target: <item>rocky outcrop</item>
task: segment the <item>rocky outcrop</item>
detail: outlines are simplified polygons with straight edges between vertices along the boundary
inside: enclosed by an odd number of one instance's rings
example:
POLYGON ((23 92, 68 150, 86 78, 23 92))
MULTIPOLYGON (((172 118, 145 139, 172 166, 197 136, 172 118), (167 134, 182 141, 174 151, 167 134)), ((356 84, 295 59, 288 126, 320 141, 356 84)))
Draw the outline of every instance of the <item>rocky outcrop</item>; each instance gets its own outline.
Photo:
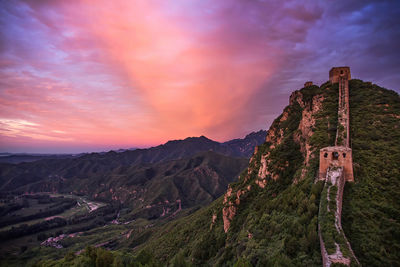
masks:
MULTIPOLYGON (((237 208, 240 204, 241 200, 251 188, 251 184, 255 184, 257 187, 264 188, 266 187, 269 179, 275 180, 279 179, 279 173, 289 166, 289 161, 284 161, 278 166, 271 158, 271 153, 281 145, 288 136, 296 140, 297 137, 293 134, 294 129, 289 130, 293 123, 300 123, 297 121, 293 121, 293 115, 300 111, 305 110, 302 114, 303 120, 299 126, 300 132, 300 136, 304 136, 308 139, 311 135, 306 128, 315 123, 313 117, 315 113, 319 111, 323 98, 316 97, 311 104, 305 103, 301 91, 295 91, 290 98, 289 106, 285 108, 281 116, 274 121, 267 133, 264 145, 255 148, 253 155, 250 159, 247 171, 241 178, 241 186, 233 188, 229 187, 224 197, 222 213, 225 233, 229 230, 230 224, 237 212, 237 208)), ((305 146, 303 154, 307 154, 307 150, 311 149, 305 146)), ((299 139, 298 141, 304 142, 299 139)))
POLYGON ((251 185, 249 185, 245 188, 240 190, 235 191, 237 192, 233 194, 233 190, 230 186, 224 196, 223 206, 224 205, 222 212, 224 227, 225 234, 229 229, 230 228, 230 224, 232 220, 236 214, 237 208, 240 204, 242 196, 251 190, 251 185))
POLYGON ((232 201, 230 199, 232 195, 232 189, 230 186, 224 196, 224 200, 223 202, 224 206, 222 212, 224 227, 225 234, 228 230, 229 230, 231 221, 235 215, 236 213, 236 208, 232 201))
POLYGON ((307 166, 312 151, 308 141, 312 135, 312 128, 315 123, 314 115, 322 108, 323 96, 316 96, 312 99, 312 103, 307 103, 303 98, 303 94, 299 91, 295 91, 290 97, 289 105, 284 110, 282 114, 273 123, 267 133, 264 145, 255 148, 253 155, 250 159, 247 171, 241 178, 241 186, 233 188, 229 187, 224 197, 222 214, 223 218, 225 232, 229 231, 230 223, 237 213, 237 209, 240 204, 241 200, 251 188, 251 184, 255 184, 257 187, 264 188, 268 185, 268 180, 278 180, 281 172, 290 165, 288 161, 282 161, 278 166, 270 156, 288 138, 292 138, 292 140, 301 144, 301 151, 304 155, 305 161, 304 166, 307 166), (297 116, 298 112, 301 112, 301 121, 292 119, 297 116), (293 128, 294 123, 299 129, 293 128))
MULTIPOLYGON (((296 142, 300 145, 300 149, 303 154, 304 158, 304 166, 301 172, 300 179, 303 179, 306 173, 306 170, 309 165, 310 159, 314 157, 313 151, 314 153, 315 149, 310 144, 310 140, 314 132, 313 131, 316 121, 315 115, 322 109, 324 98, 322 95, 316 95, 312 98, 312 102, 307 105, 303 103, 302 105, 304 108, 302 112, 302 116, 301 120, 299 124, 298 130, 294 137, 296 142)), ((297 100, 299 102, 301 101, 297 100)), ((294 181, 297 182, 297 180, 294 181)))
POLYGON ((303 179, 306 175, 310 165, 310 161, 316 156, 315 149, 311 144, 311 142, 318 117, 317 115, 323 109, 324 97, 324 92, 319 91, 317 87, 312 86, 305 89, 293 92, 290 97, 289 104, 282 113, 272 124, 266 135, 265 143, 255 149, 253 156, 250 159, 249 166, 245 175, 241 176, 240 184, 228 189, 225 195, 223 211, 224 228, 225 232, 229 229, 230 223, 237 213, 237 209, 245 192, 241 191, 249 184, 254 184, 258 187, 263 189, 268 186, 268 181, 279 180, 281 175, 290 167, 290 164, 297 164, 295 170, 297 171, 293 177, 293 182, 296 183, 303 179), (302 161, 295 163, 292 161, 282 157, 288 146, 292 148, 298 146, 297 150, 302 157, 302 161))
MULTIPOLYGON (((310 140, 313 134, 313 129, 315 125, 316 121, 315 115, 322 109, 324 99, 323 95, 315 95, 310 103, 306 103, 301 92, 296 90, 290 97, 290 105, 299 104, 302 109, 302 116, 298 127, 298 131, 293 136, 294 140, 300 145, 300 149, 304 157, 304 166, 301 173, 300 179, 304 178, 306 173, 306 169, 309 165, 310 159, 314 157, 313 153, 315 150, 310 144, 310 140)), ((279 178, 278 175, 274 174, 268 167, 271 161, 269 158, 270 152, 268 152, 261 156, 258 177, 259 178, 256 182, 260 187, 264 188, 266 184, 266 177, 270 177, 275 180, 279 178)), ((267 132, 266 143, 271 143, 267 150, 270 151, 282 142, 284 135, 284 130, 281 128, 272 128, 267 132)), ((285 122, 288 118, 288 112, 285 110, 279 120, 279 123, 285 122)))

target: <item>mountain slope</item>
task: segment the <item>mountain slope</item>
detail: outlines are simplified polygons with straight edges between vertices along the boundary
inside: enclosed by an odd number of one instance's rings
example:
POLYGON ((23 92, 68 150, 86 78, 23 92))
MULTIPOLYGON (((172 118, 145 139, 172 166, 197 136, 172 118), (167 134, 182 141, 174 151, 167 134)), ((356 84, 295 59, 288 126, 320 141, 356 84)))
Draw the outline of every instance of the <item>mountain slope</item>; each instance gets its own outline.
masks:
MULTIPOLYGON (((317 231, 318 209, 322 183, 314 181, 318 173, 318 154, 320 148, 334 144, 337 121, 337 86, 327 83, 319 87, 309 87, 293 93, 289 105, 274 122, 269 130, 265 143, 259 147, 251 159, 248 169, 242 174, 238 182, 231 185, 224 197, 217 200, 208 207, 159 229, 153 229, 153 238, 142 247, 152 249, 156 257, 163 261, 171 260, 173 255, 182 255, 195 264, 212 264, 231 265, 238 261, 250 263, 254 266, 286 266, 290 265, 303 266, 307 265, 318 266, 322 265, 317 231)), ((344 229, 356 255, 364 266, 393 266, 399 262, 399 201, 400 183, 399 179, 400 135, 400 99, 398 93, 358 80, 350 80, 350 113, 355 183, 345 185, 342 221, 344 229)))
POLYGON ((241 156, 250 157, 254 151, 254 148, 259 145, 263 143, 265 139, 267 131, 263 130, 261 130, 257 132, 253 132, 245 136, 245 138, 241 139, 233 139, 222 144, 228 146, 234 151, 234 155, 241 156))
MULTIPOLYGON (((107 166, 107 161, 103 162, 99 159, 84 161, 79 161, 71 166, 57 165, 52 162, 43 161, 35 163, 17 164, 18 168, 9 171, 15 175, 6 186, 22 192, 53 192, 88 196, 93 199, 104 201, 117 201, 126 205, 134 205, 133 213, 145 211, 144 217, 159 216, 163 213, 163 209, 174 211, 178 208, 175 202, 179 200, 183 208, 207 204, 221 195, 225 191, 228 184, 236 179, 238 174, 246 167, 248 160, 244 158, 236 158, 222 155, 211 151, 197 153, 192 157, 155 163, 127 165, 119 165, 115 162, 115 168, 110 161, 109 169, 101 168, 107 166), (22 179, 25 184, 18 184, 22 179)), ((11 174, 5 173, 9 177, 11 174)))

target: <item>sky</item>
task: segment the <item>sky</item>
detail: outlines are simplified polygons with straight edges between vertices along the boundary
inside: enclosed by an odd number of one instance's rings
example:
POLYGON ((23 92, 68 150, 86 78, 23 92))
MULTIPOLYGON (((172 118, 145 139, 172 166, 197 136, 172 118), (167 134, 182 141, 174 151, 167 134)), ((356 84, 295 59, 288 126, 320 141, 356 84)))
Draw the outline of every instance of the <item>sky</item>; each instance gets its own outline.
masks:
POLYGON ((400 92, 400 1, 354 1, 350 0, 330 1, 304 1, 204 0, 88 1, 27 0, 23 1, 0 1, 0 152, 74 153, 125 148, 154 146, 170 140, 203 135, 219 142, 242 137, 255 130, 267 129, 287 104, 291 92, 302 88, 305 81, 311 80, 318 85, 327 81, 329 69, 334 66, 350 66, 353 78, 358 78, 400 92))

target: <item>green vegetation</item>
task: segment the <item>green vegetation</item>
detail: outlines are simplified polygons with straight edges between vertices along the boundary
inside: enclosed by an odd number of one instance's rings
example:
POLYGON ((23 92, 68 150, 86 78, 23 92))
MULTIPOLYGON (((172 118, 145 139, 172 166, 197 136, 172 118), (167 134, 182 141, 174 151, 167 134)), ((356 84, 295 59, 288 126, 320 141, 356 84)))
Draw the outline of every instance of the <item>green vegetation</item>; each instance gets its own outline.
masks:
POLYGON ((67 253, 63 259, 58 261, 48 260, 39 261, 32 265, 35 267, 81 267, 79 266, 92 267, 154 267, 161 266, 161 264, 155 260, 151 253, 147 251, 141 251, 136 257, 129 253, 125 253, 116 251, 109 251, 102 248, 97 248, 89 246, 80 254, 78 256, 71 252, 67 253))
POLYGON ((363 266, 396 266, 400 261, 400 139, 400 98, 397 93, 386 89, 357 80, 350 80, 350 136, 353 153, 353 162, 355 178, 355 184, 346 184, 344 192, 342 219, 342 225, 354 252, 363 266))
MULTIPOLYGON (((3 203, 0 207, 0 227, 12 225, 15 227, 18 223, 25 222, 55 215, 59 214, 71 208, 77 204, 77 201, 71 198, 57 197, 50 198, 50 196, 46 194, 40 195, 24 195, 16 199, 3 199, 3 203)), ((1 229, 0 230, 6 230, 10 228, 9 227, 1 229)))
POLYGON ((326 182, 323 190, 321 196, 320 204, 320 208, 318 220, 320 226, 322 238, 323 238, 326 250, 327 250, 328 254, 334 254, 336 251, 336 247, 335 243, 339 245, 341 251, 345 257, 350 259, 353 261, 351 253, 347 245, 343 230, 338 231, 335 225, 336 223, 335 214, 337 207, 336 199, 338 191, 338 187, 336 185, 332 185, 330 182, 326 182), (328 199, 328 191, 329 193, 329 202, 328 199))

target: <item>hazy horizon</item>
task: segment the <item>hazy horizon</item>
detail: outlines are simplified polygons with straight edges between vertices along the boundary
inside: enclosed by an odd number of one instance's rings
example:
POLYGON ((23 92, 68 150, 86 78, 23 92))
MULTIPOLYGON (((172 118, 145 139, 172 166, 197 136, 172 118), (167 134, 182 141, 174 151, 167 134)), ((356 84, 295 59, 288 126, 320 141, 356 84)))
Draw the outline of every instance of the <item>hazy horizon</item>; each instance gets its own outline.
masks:
POLYGON ((234 139, 241 139, 245 138, 248 134, 260 131, 267 131, 263 129, 260 129, 255 131, 247 133, 243 136, 238 137, 227 140, 220 141, 214 140, 204 135, 196 136, 190 136, 183 138, 179 138, 168 140, 164 142, 157 144, 146 145, 139 147, 131 146, 127 145, 126 147, 119 147, 110 145, 110 146, 101 147, 83 148, 84 149, 76 148, 70 148, 70 150, 66 150, 65 148, 56 148, 56 147, 46 150, 42 150, 36 148, 32 148, 32 150, 27 150, 23 148, 19 150, 11 151, 7 151, 0 147, 0 153, 21 154, 69 154, 92 153, 96 153, 103 152, 116 151, 121 149, 124 150, 145 149, 157 146, 162 145, 169 141, 180 140, 184 140, 184 139, 193 137, 197 138, 203 136, 214 141, 222 143, 225 142, 230 141, 234 139))

